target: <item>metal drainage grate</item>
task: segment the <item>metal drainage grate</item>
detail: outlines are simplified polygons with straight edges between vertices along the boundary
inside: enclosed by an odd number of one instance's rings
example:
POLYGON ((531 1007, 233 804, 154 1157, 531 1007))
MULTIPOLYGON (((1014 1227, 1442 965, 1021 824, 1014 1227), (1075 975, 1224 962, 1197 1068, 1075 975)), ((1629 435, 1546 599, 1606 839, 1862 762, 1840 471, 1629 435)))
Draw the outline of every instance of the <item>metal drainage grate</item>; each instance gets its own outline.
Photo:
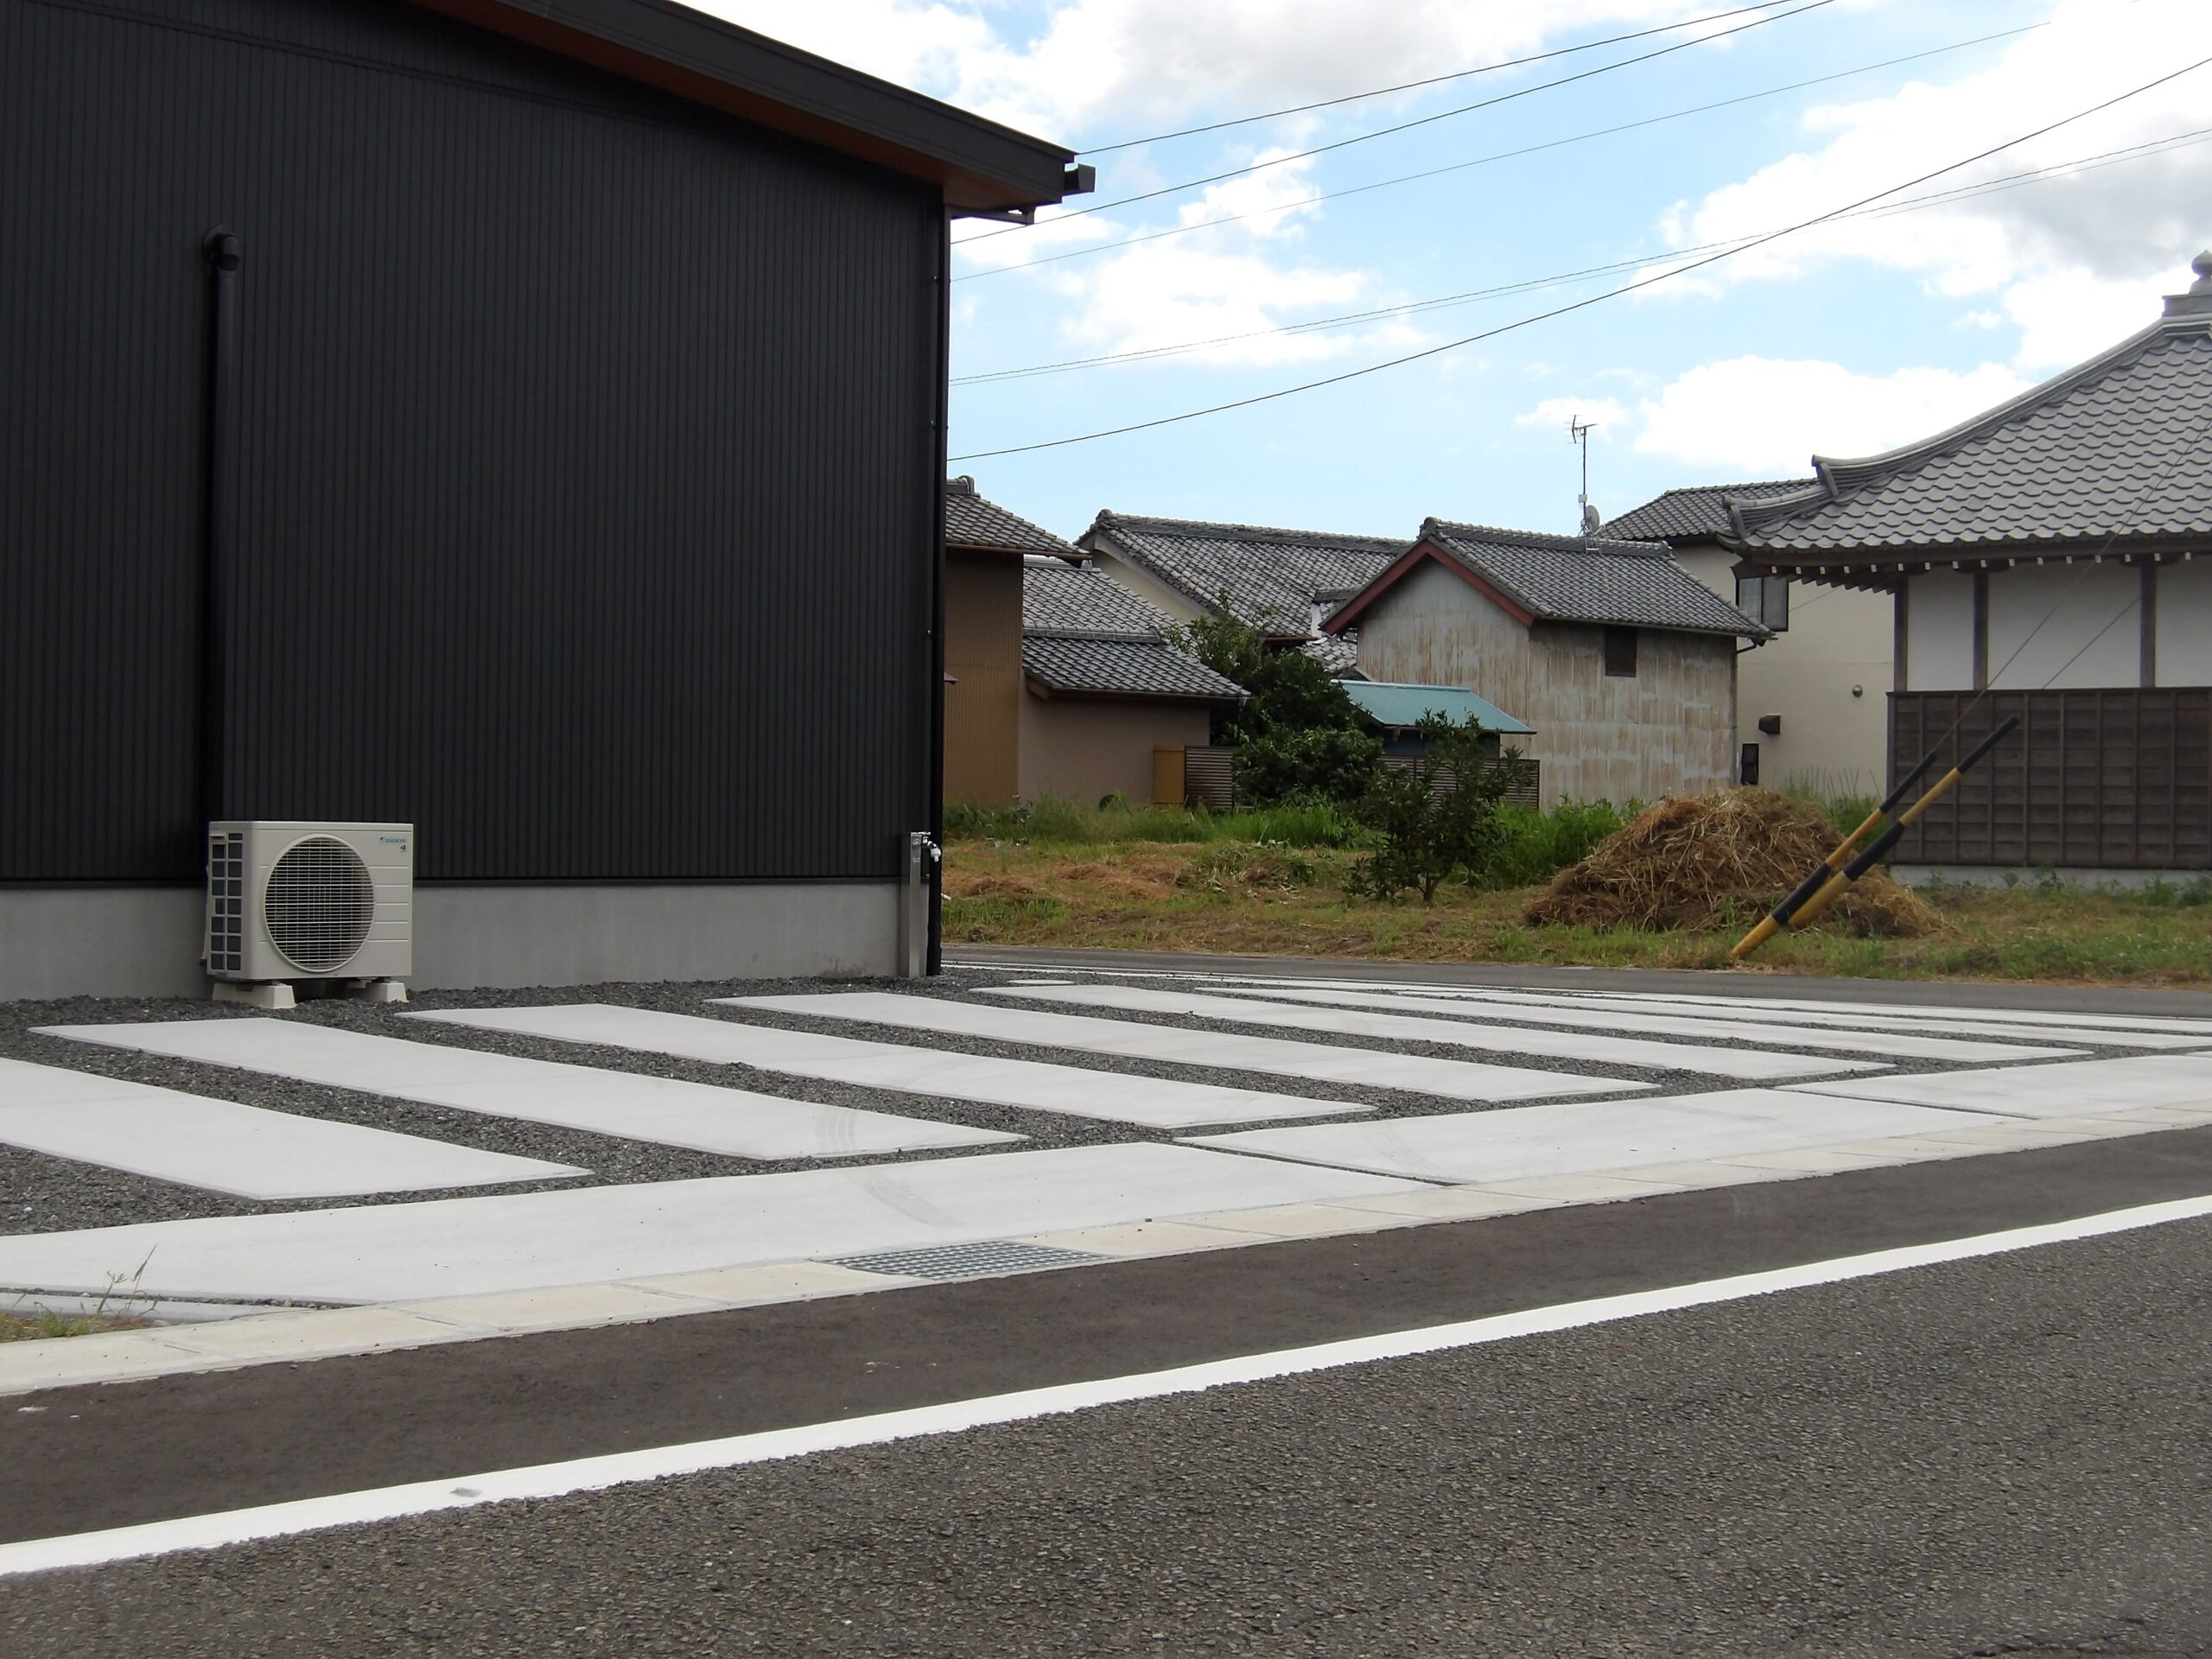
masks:
POLYGON ((834 1259, 834 1264, 860 1271, 948 1281, 1075 1265, 1109 1259, 1095 1253, 1007 1241, 989 1241, 908 1249, 884 1251, 834 1259))

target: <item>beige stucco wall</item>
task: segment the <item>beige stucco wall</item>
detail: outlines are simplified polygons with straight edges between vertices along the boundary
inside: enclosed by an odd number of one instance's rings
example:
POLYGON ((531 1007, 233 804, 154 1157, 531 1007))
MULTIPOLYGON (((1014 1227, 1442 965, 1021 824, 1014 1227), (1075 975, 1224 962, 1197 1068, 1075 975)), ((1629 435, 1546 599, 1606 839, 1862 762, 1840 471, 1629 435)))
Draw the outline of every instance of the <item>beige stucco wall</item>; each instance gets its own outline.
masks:
POLYGON ((1090 553, 1096 566, 1122 587, 1141 597, 1179 623, 1188 624, 1205 615, 1205 608, 1115 551, 1111 544, 1092 532, 1086 532, 1076 544, 1090 553))
POLYGON ((1205 705, 1168 702, 1107 702, 1024 695, 1021 702, 1020 791, 1022 798, 1065 798, 1089 805, 1118 791, 1135 807, 1151 801, 1154 748, 1204 746, 1209 739, 1209 713, 1205 705))
POLYGON ((1019 720, 1024 693, 1020 657, 1022 563, 1020 555, 953 552, 948 554, 945 589, 945 671, 953 682, 945 686, 944 791, 946 802, 1007 805, 1019 788, 1019 720))
MULTIPOLYGON (((1829 794, 1882 792, 1885 771, 1887 695, 1893 686, 1894 610, 1891 594, 1799 582, 1791 584, 1789 628, 1737 658, 1738 742, 1760 744, 1760 780, 1770 788, 1801 784, 1829 794), (1767 715, 1780 715, 1782 730, 1771 735, 1758 731, 1757 721, 1767 715)), ((1719 595, 1734 603, 1736 555, 1717 549, 1692 549, 1676 554, 1676 561, 1719 595)))
POLYGON ((1733 640, 1649 630, 1640 630, 1637 672, 1633 678, 1605 675, 1602 628, 1541 623, 1528 628, 1454 575, 1429 563, 1414 570, 1363 613, 1360 620, 1360 670, 1372 680, 1467 687, 1536 729, 1520 747, 1543 764, 1542 791, 1548 804, 1562 798, 1656 800, 1668 794, 1707 792, 1733 783, 1737 766, 1733 640))

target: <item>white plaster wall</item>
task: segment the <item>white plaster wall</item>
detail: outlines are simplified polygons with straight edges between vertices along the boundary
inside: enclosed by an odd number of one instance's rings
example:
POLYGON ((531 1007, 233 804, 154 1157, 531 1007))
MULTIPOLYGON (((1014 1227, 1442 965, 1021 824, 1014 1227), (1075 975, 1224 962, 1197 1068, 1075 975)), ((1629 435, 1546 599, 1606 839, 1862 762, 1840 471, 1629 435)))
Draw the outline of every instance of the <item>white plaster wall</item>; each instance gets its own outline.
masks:
POLYGON ((1965 572, 1918 572, 1907 578, 1905 690, 1915 691, 1972 690, 1974 678, 1974 578, 1965 572))
POLYGON ((2140 683, 2140 572, 2122 563, 2025 565, 1993 571, 1989 575, 1988 664, 1992 688, 2005 690, 2125 688, 2140 683))
POLYGON ((1077 543, 1090 552, 1098 569, 1129 591, 1144 599, 1179 622, 1189 624, 1205 614, 1205 608, 1140 567, 1120 556, 1108 545, 1095 543, 1088 536, 1077 543))
POLYGON ((2186 561, 2160 566, 2158 574, 2156 643, 2158 685, 2170 687, 2212 685, 2212 556, 2200 556, 2186 561))
MULTIPOLYGON (((1738 742, 1760 744, 1761 779, 1770 787, 1798 782, 1829 793, 1882 792, 1886 761, 1886 696, 1893 683, 1894 602, 1889 594, 1792 582, 1789 628, 1737 657, 1738 742), (1766 714, 1782 716, 1782 731, 1771 736, 1758 730, 1758 720, 1766 714)), ((1736 556, 1721 550, 1694 549, 1677 555, 1677 562, 1720 597, 1734 603, 1736 556)))

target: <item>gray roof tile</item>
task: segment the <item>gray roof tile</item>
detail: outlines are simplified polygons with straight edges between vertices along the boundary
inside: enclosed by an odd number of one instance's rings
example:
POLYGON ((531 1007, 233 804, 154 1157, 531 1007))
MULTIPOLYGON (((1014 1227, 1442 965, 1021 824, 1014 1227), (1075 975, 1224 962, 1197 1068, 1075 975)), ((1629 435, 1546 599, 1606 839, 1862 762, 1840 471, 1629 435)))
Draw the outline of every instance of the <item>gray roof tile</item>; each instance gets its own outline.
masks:
POLYGON ((1731 522, 1726 502, 1731 498, 1758 501, 1802 493, 1817 480, 1802 478, 1729 485, 1675 488, 1602 524, 1603 533, 1611 539, 1681 541, 1715 539, 1731 530, 1731 522))
POLYGON ((1548 535, 1429 519, 1423 524, 1422 537, 1540 620, 1637 626, 1764 639, 1765 631, 1675 564, 1663 544, 1548 535))
POLYGON ((1242 699, 1243 689, 1167 644, 1165 632, 1172 620, 1092 565, 1071 565, 1052 558, 1027 559, 1023 573, 1023 658, 1026 675, 1052 690, 1071 693, 1208 700, 1242 699))
POLYGON ((2212 295, 2169 301, 2169 315, 2103 354, 1963 424, 1916 444, 1861 460, 1815 459, 1822 479, 1797 495, 1739 507, 1739 528, 1728 544, 1789 563, 1836 555, 1848 562, 1900 552, 1911 558, 2004 547, 2163 541, 2212 535, 2212 295))
POLYGON ((1161 641, 1025 634, 1022 641, 1025 673, 1052 690, 1194 700, 1240 700, 1245 696, 1241 687, 1161 641))
POLYGON ((1074 558, 1077 550, 1065 540, 977 494, 972 478, 962 476, 945 482, 946 539, 948 547, 1022 553, 1047 553, 1074 558))
POLYGON ((1054 559, 1033 558, 1025 563, 1022 601, 1023 631, 1122 636, 1158 641, 1173 620, 1091 564, 1073 565, 1054 559))
POLYGON ((1211 608, 1225 600, 1231 613, 1250 625, 1282 636, 1302 636, 1312 632, 1316 594, 1365 588, 1411 544, 1402 538, 1344 535, 1298 530, 1141 517, 1102 512, 1090 535, 1199 604, 1211 608))

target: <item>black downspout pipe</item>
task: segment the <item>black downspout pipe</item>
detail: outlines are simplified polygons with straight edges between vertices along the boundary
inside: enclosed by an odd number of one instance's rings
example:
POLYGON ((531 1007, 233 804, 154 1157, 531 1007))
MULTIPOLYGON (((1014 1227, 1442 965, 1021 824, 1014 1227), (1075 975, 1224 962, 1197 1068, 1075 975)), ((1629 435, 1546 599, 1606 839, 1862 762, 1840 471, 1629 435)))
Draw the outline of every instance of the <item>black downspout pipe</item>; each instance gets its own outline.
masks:
MULTIPOLYGON (((929 828, 934 843, 941 849, 944 842, 944 815, 946 538, 945 482, 949 463, 950 279, 950 214, 941 208, 938 211, 934 259, 935 377, 931 491, 932 505, 930 589, 931 613, 931 630, 927 802, 929 828)), ((931 861, 927 872, 931 892, 926 971, 932 976, 943 972, 942 899, 942 858, 931 861)))
POLYGON ((238 235, 219 226, 206 233, 201 248, 212 276, 206 408, 201 647, 200 789, 203 821, 228 817, 233 802, 228 768, 228 642, 232 607, 235 475, 238 391, 238 292, 241 246, 238 235))

